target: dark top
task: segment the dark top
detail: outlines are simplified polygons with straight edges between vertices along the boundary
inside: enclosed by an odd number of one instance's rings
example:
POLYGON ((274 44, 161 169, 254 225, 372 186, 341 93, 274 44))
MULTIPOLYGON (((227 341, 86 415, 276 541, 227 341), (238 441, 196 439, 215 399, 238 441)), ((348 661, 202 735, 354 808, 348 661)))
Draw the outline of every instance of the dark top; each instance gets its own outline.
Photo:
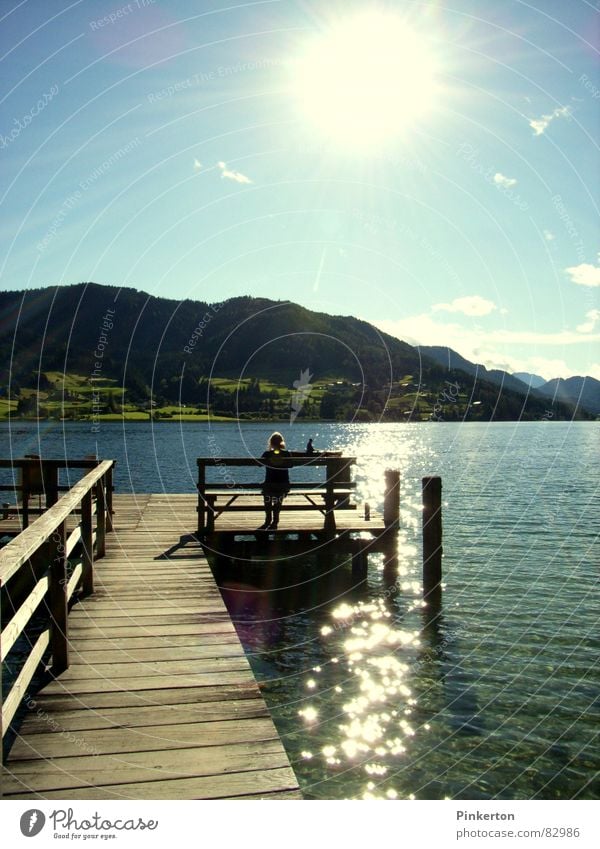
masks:
POLYGON ((310 439, 309 440, 306 447, 306 453, 309 454, 314 454, 315 452, 313 445, 313 441, 314 440, 310 439))
POLYGON ((265 479, 263 485, 263 490, 267 490, 289 491, 289 487, 290 483, 288 470, 291 465, 287 459, 292 455, 286 450, 279 450, 275 451, 269 450, 263 453, 262 458, 265 462, 265 479))

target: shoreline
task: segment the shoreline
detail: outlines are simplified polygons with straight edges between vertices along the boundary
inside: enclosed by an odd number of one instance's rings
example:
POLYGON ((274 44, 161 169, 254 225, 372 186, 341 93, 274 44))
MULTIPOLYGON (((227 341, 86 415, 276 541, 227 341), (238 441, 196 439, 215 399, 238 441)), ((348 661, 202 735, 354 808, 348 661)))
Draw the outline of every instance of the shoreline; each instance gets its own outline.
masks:
MULTIPOLYGON (((99 420, 83 419, 26 418, 13 416, 0 418, 0 424, 58 424, 89 425, 91 432, 105 424, 177 424, 202 424, 206 423, 221 424, 269 424, 290 427, 289 419, 230 418, 215 416, 190 416, 156 418, 125 418, 118 416, 107 417, 99 420)), ((346 425, 362 425, 381 424, 385 425, 426 424, 503 424, 544 423, 552 424, 559 423, 597 423, 600 418, 555 418, 551 420, 539 418, 499 419, 469 419, 447 420, 443 419, 385 420, 381 419, 365 421, 352 420, 312 419, 301 419, 300 424, 313 425, 327 424, 346 425)))

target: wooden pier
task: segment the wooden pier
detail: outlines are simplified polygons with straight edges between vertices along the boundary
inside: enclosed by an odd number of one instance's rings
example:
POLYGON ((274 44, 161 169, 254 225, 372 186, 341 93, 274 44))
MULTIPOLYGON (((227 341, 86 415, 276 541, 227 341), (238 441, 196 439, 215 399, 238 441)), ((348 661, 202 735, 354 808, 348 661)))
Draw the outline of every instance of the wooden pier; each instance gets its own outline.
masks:
MULTIPOLYGON (((189 532, 196 520, 196 496, 124 495, 114 497, 114 531, 107 535, 105 555, 94 567, 94 591, 73 606, 68 619, 68 668, 52 677, 40 692, 30 695, 27 681, 13 685, 25 699, 27 710, 3 768, 2 794, 8 799, 35 798, 86 799, 301 798, 296 778, 199 543, 189 532)), ((27 529, 29 535, 40 521, 53 526, 60 501, 27 529)), ((23 534, 0 553, 2 572, 8 575, 6 555, 23 534)), ((10 692, 2 707, 5 722, 15 705, 10 692)), ((40 643, 44 648, 53 637, 47 633, 40 643)), ((10 622, 1 633, 11 632, 10 622)))
MULTIPOLYGON (((4 762, 2 790, 5 799, 38 798, 76 799, 301 798, 299 786, 214 578, 205 552, 229 557, 233 551, 258 551, 261 561, 280 558, 283 543, 295 554, 334 544, 352 552, 353 577, 366 578, 367 552, 389 544, 397 527, 398 473, 386 480, 386 516, 355 506, 348 470, 354 458, 334 458, 315 462, 328 468, 325 483, 299 483, 286 500, 277 531, 256 532, 262 501, 257 484, 241 483, 234 487, 206 483, 206 466, 223 468, 223 460, 199 460, 199 494, 112 494, 112 461, 99 462, 59 499, 56 474, 52 466, 50 492, 40 516, 28 526, 14 504, 0 519, 0 531, 15 537, 0 553, 0 588, 2 595, 1 657, 3 661, 23 643, 23 633, 34 614, 47 609, 46 625, 30 639, 27 660, 8 694, 2 693, 2 733, 14 738, 4 762), (224 493, 228 501, 219 508, 218 501, 224 493)), ((23 476, 23 485, 33 492, 31 474, 23 476)), ((234 465, 256 465, 255 461, 234 460, 234 465)))

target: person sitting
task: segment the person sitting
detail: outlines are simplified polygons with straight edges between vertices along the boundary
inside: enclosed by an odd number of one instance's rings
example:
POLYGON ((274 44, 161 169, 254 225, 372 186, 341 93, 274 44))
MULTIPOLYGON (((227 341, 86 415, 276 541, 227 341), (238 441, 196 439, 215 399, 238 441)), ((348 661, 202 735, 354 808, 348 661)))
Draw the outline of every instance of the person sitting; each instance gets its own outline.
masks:
POLYGON ((277 530, 279 517, 283 501, 290 489, 289 475, 288 470, 291 464, 288 459, 291 455, 286 449, 284 437, 279 432, 275 432, 269 437, 268 448, 262 455, 265 467, 265 479, 262 486, 265 512, 265 521, 259 530, 277 530))
POLYGON ((313 439, 311 438, 310 437, 306 446, 306 453, 310 455, 314 454, 315 450, 313 444, 313 439))

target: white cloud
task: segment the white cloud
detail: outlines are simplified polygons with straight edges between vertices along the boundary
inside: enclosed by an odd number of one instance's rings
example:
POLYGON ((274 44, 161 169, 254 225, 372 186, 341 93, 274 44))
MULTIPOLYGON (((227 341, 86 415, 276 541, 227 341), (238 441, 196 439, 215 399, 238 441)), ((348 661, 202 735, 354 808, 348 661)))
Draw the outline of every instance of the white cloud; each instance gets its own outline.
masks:
MULTIPOLYGON (((578 285, 589 287, 595 287, 600 286, 600 266, 596 266, 589 263, 582 263, 581 265, 565 268, 566 272, 570 275, 572 282, 578 285)), ((600 262, 600 253, 597 258, 600 262)))
POLYGON ((221 161, 217 163, 218 166, 221 170, 221 177, 223 178, 232 180, 239 183, 246 184, 250 184, 253 182, 250 178, 243 174, 239 172, 228 169, 226 163, 221 161))
POLYGON ((495 184, 503 187, 510 188, 517 184, 517 180, 515 178, 511 178, 507 177, 498 171, 493 178, 495 184))
POLYGON ((548 380, 555 378, 567 378, 574 375, 573 369, 569 368, 563 359, 553 359, 534 356, 527 359, 527 362, 531 365, 526 370, 532 373, 538 374, 548 380))
POLYGON ((544 230, 543 232, 544 238, 548 241, 553 241, 555 238, 555 234, 548 230, 544 230))
POLYGON ((595 379, 600 380, 600 363, 592 364, 588 370, 587 369, 587 374, 595 379))
POLYGON ((194 170, 200 170, 202 167, 202 165, 196 157, 194 160, 193 166, 194 170))
MULTIPOLYGON (((371 322, 381 330, 414 345, 448 346, 472 362, 484 365, 488 368, 500 368, 509 372, 526 371, 540 374, 547 379, 554 377, 567 377, 581 372, 575 372, 564 361, 525 353, 519 356, 514 354, 515 346, 530 346, 535 350, 541 347, 577 345, 600 341, 600 333, 584 334, 568 330, 546 333, 535 331, 517 331, 501 328, 494 330, 466 326, 454 322, 444 323, 426 313, 394 321, 389 319, 371 322)), ((590 373, 587 367, 584 372, 590 373)))
POLYGON ((433 311, 444 311, 454 313, 461 313, 468 316, 481 316, 488 315, 497 308, 493 302, 478 295, 473 295, 455 299, 449 303, 441 303, 433 305, 433 311))
POLYGON ((564 330, 547 333, 536 331, 518 331, 505 328, 489 329, 474 327, 466 327, 462 324, 438 322, 427 313, 394 321, 389 319, 372 322, 379 328, 412 344, 440 345, 449 345, 467 356, 464 352, 465 346, 469 346, 471 353, 477 352, 488 344, 499 345, 522 345, 549 346, 572 345, 600 341, 600 334, 586 335, 570 330, 564 330))
POLYGON ((531 119, 529 122, 530 127, 534 130, 534 135, 538 136, 543 134, 549 125, 555 118, 563 117, 570 118, 571 110, 569 106, 564 106, 555 109, 552 113, 544 115, 537 119, 531 119))
POLYGON ((587 334, 593 332, 598 322, 600 322, 600 309, 592 309, 586 313, 586 317, 587 321, 577 326, 576 330, 580 333, 587 334))

